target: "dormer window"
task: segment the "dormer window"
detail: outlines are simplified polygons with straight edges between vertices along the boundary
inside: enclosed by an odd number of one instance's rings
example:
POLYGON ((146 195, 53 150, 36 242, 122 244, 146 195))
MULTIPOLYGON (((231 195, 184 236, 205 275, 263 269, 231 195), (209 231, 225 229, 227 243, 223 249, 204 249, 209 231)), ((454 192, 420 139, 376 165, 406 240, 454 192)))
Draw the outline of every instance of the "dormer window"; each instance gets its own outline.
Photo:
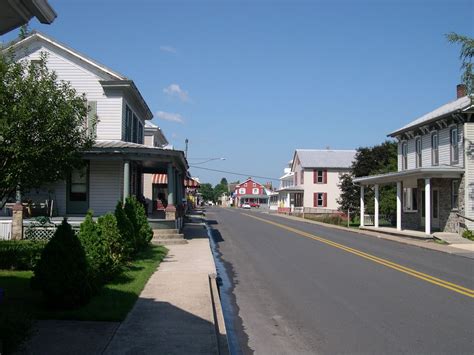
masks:
POLYGON ((457 164, 459 161, 459 144, 458 133, 458 129, 457 127, 453 127, 450 131, 450 136, 451 156, 451 164, 457 164))
POLYGON ((431 136, 431 153, 432 165, 434 166, 438 166, 439 164, 439 137, 437 132, 434 132, 431 136))
POLYGON ((416 155, 416 167, 418 168, 422 167, 422 142, 421 137, 417 137, 415 141, 416 155))
POLYGON ((407 142, 403 142, 401 147, 402 153, 402 170, 406 170, 407 169, 408 161, 407 162, 408 154, 408 146, 407 142))

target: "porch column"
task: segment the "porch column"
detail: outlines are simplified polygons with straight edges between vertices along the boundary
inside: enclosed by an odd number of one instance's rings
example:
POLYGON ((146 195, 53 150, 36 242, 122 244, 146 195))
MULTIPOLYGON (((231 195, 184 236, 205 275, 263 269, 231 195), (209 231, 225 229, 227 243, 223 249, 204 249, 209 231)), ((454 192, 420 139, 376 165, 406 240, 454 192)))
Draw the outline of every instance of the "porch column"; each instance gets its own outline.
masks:
POLYGON ((126 198, 130 196, 130 162, 126 160, 125 162, 124 160, 124 175, 123 198, 123 202, 125 203, 126 198))
POLYGON ((432 212, 431 205, 431 185, 430 178, 425 178, 425 233, 428 235, 432 234, 431 233, 431 210, 432 212))
POLYGON ((167 200, 168 204, 165 210, 166 219, 169 220, 175 220, 176 218, 175 197, 176 197, 175 190, 176 188, 175 173, 173 165, 170 163, 167 168, 168 188, 168 196, 167 200))
POLYGON ((360 188, 360 227, 364 227, 364 216, 365 212, 364 195, 364 185, 361 185, 360 188))
POLYGON ((402 182, 397 182, 397 197, 396 204, 397 208, 396 223, 396 227, 398 231, 401 231, 401 227, 402 209, 402 182))
POLYGON ((374 194, 375 198, 374 205, 374 224, 375 228, 378 228, 379 226, 379 185, 377 184, 375 185, 374 186, 374 194))

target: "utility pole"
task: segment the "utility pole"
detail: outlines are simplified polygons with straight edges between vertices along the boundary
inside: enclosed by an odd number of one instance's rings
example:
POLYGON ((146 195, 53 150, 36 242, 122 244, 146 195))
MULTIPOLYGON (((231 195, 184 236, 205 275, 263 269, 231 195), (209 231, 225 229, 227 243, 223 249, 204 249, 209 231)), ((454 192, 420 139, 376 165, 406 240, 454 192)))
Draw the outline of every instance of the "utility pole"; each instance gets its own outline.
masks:
POLYGON ((188 145, 189 141, 186 137, 185 142, 185 158, 187 158, 188 149, 188 145))

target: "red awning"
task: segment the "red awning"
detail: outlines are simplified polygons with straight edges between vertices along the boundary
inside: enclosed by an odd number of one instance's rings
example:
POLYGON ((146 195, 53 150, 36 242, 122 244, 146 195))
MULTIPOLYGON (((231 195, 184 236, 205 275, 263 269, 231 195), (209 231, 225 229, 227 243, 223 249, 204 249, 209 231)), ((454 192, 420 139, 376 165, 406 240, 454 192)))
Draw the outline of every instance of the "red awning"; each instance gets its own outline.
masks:
POLYGON ((200 187, 200 183, 195 180, 191 178, 188 179, 185 179, 185 186, 188 187, 193 187, 195 188, 200 187))
POLYGON ((167 174, 153 174, 152 179, 152 184, 167 184, 168 182, 167 174))

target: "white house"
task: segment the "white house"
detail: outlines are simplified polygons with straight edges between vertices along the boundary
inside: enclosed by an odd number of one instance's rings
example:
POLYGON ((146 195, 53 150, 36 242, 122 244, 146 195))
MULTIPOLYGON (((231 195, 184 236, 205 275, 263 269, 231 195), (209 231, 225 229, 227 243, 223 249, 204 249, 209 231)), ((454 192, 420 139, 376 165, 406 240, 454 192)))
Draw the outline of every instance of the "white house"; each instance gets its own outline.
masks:
MULTIPOLYGON (((423 230, 427 236, 434 231, 461 233, 465 228, 474 229, 474 114, 473 97, 466 96, 465 86, 457 85, 457 99, 442 106, 420 117, 388 135, 398 140, 398 172, 358 178, 353 180, 361 185, 361 215, 365 215, 364 202, 364 188, 373 185, 375 192, 375 209, 374 222, 375 228, 379 228, 378 207, 378 194, 379 186, 385 184, 397 184, 397 230, 423 230)), ((364 219, 361 219, 361 226, 364 227, 364 219)))
POLYGON ((286 206, 293 210, 309 213, 325 213, 336 212, 339 206, 337 201, 340 195, 340 190, 338 186, 340 175, 351 172, 351 166, 355 156, 356 150, 335 150, 325 149, 321 150, 313 149, 297 149, 294 154, 291 166, 291 170, 292 176, 288 173, 281 178, 282 183, 287 183, 292 180, 292 185, 280 188, 279 193, 283 196, 287 193, 287 199, 286 206))
POLYGON ((166 174, 168 178, 167 199, 170 219, 174 217, 184 195, 184 181, 188 167, 184 152, 163 148, 167 143, 166 139, 159 129, 147 123, 153 116, 147 104, 133 81, 71 48, 41 33, 33 32, 27 38, 18 41, 12 45, 17 60, 35 61, 39 59, 41 53, 47 54, 47 68, 56 72, 58 79, 70 82, 79 94, 85 93, 91 115, 97 115, 96 142, 91 150, 82 154, 88 165, 80 171, 75 171, 63 181, 59 181, 36 191, 23 192, 34 201, 48 199, 53 201, 55 213, 60 216, 83 215, 91 208, 97 216, 114 210, 116 203, 132 194, 140 197, 143 193, 142 173, 166 174), (148 128, 153 128, 155 133, 149 138, 153 141, 148 145, 144 144, 145 134, 148 138, 148 128))

